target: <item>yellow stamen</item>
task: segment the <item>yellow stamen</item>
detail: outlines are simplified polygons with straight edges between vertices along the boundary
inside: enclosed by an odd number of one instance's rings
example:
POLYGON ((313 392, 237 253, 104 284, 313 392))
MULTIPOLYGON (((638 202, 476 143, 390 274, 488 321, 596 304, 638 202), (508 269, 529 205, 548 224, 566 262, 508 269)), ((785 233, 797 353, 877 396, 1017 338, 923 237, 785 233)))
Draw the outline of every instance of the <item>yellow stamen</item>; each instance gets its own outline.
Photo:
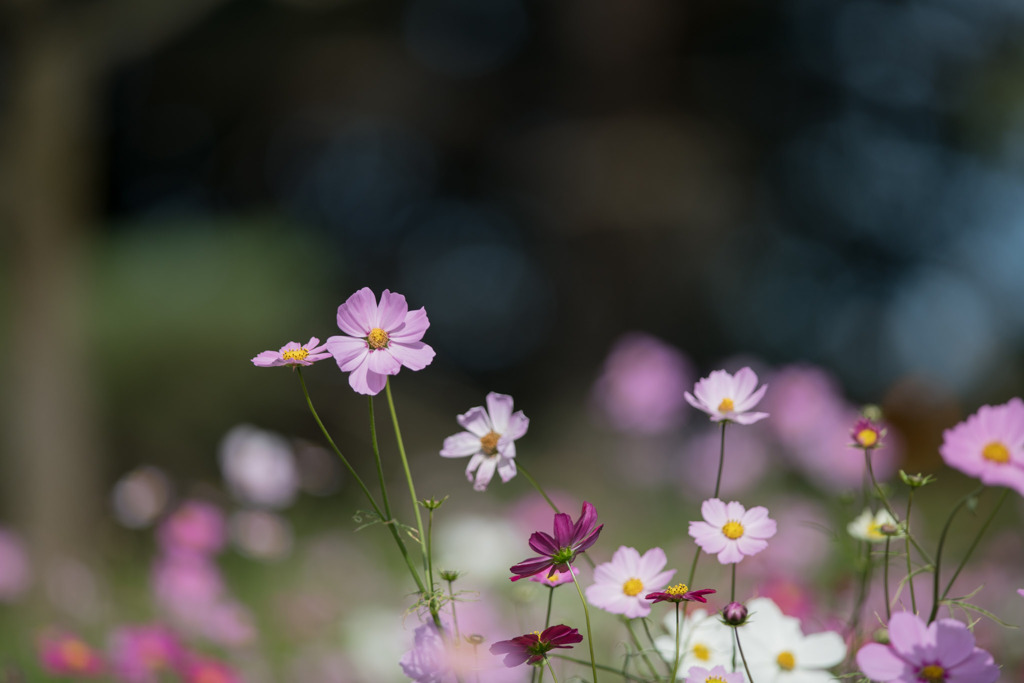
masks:
POLYGON ((714 677, 710 677, 705 679, 705 683, 726 683, 725 679, 716 676, 714 677))
POLYGON ((370 348, 375 350, 388 347, 389 337, 387 332, 380 328, 373 328, 368 335, 367 341, 370 348))
POLYGON ((493 455, 497 453, 497 445, 501 435, 500 435, 492 431, 480 438, 480 441, 482 449, 486 455, 493 455))
POLYGON ((309 353, 307 349, 303 348, 299 348, 282 352, 282 359, 287 360, 299 361, 304 360, 308 357, 309 353))
POLYGON ((711 657, 711 653, 709 648, 703 644, 699 643, 694 645, 693 649, 693 653, 695 657, 699 660, 704 661, 709 661, 711 657))
POLYGON ((743 536, 744 530, 743 525, 734 520, 729 520, 722 528, 723 533, 728 539, 735 540, 743 536))
POLYGON ((885 540, 885 535, 881 531, 881 525, 873 522, 869 526, 867 530, 866 534, 869 538, 879 540, 885 540))
POLYGON ((999 442, 991 442, 985 446, 982 452, 982 457, 987 460, 1000 464, 1004 464, 1010 461, 1010 454, 1008 448, 1003 444, 999 442))
POLYGON ((784 651, 778 655, 776 660, 778 665, 782 670, 791 671, 794 669, 796 664, 794 655, 788 651, 784 651))
POLYGON ((730 398, 724 398, 721 402, 718 407, 718 412, 732 412, 734 409, 734 401, 730 398))
POLYGON ((872 429, 862 429, 857 434, 857 443, 863 447, 870 447, 876 444, 878 437, 878 433, 872 429))
POLYGON ((59 649, 61 656, 70 670, 77 671, 84 671, 87 669, 91 659, 91 651, 89 647, 79 640, 75 639, 67 639, 60 645, 59 649))
POLYGON ((919 676, 925 680, 931 682, 936 682, 945 680, 945 672, 942 666, 935 665, 927 665, 919 672, 919 676))
POLYGON ((689 590, 687 585, 682 583, 672 586, 668 587, 665 592, 670 595, 678 595, 685 594, 689 590))
POLYGON ((623 584, 623 593, 628 596, 637 596, 644 588, 642 581, 637 578, 631 578, 623 584))

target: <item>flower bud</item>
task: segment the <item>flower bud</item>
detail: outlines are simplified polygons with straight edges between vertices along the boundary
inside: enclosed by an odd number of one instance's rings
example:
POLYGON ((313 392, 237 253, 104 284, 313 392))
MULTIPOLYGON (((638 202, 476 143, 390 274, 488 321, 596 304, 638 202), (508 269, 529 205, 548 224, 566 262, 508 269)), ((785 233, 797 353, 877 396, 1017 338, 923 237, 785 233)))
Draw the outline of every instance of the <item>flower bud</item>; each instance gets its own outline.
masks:
POLYGON ((872 635, 873 641, 887 646, 890 642, 888 629, 883 627, 876 630, 872 635))
POLYGON ((440 570, 439 575, 442 580, 450 583, 453 582, 461 575, 460 572, 453 570, 440 570))
POLYGON ((912 488, 919 488, 931 483, 935 480, 931 475, 924 475, 919 473, 915 475, 910 475, 900 469, 899 474, 900 478, 904 484, 912 488))
POLYGON ((747 608, 742 604, 738 602, 731 602, 724 608, 722 613, 725 623, 731 626, 738 626, 743 625, 746 621, 748 614, 747 608))

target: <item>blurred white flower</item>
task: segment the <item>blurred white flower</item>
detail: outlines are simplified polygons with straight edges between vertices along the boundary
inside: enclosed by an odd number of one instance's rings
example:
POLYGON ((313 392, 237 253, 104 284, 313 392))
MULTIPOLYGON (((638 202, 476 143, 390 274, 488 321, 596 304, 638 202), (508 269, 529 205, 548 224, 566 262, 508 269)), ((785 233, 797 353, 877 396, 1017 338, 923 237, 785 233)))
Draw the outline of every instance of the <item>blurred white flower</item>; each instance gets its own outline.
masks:
POLYGON ((123 475, 116 483, 111 494, 111 502, 115 518, 125 527, 135 529, 145 528, 151 525, 165 510, 170 499, 170 484, 167 477, 162 470, 152 466, 141 466, 123 475))
POLYGON ((265 511, 253 510, 235 512, 230 519, 230 533, 232 540, 242 553, 255 559, 268 560, 277 560, 285 558, 290 554, 293 544, 293 535, 291 527, 287 520, 277 514, 265 511))
POLYGON ((258 429, 250 425, 239 425, 229 431, 220 444, 219 460, 223 476, 231 493, 242 503, 264 508, 279 509, 288 507, 295 499, 299 484, 299 477, 291 446, 285 438, 275 433, 258 429))

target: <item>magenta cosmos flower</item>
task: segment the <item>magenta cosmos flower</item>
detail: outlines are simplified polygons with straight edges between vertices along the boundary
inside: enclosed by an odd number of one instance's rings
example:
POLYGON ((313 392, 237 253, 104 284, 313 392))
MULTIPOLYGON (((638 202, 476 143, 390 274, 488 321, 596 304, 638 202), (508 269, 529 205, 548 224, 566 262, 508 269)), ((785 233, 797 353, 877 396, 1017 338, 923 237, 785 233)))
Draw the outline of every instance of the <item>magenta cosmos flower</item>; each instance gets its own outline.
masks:
POLYGON ((514 477, 517 471, 515 461, 516 452, 515 441, 525 435, 529 425, 529 420, 522 411, 512 412, 513 400, 511 396, 490 392, 486 398, 487 407, 475 407, 457 417, 457 422, 467 430, 446 438, 440 456, 449 458, 471 456, 466 471, 467 478, 474 483, 474 491, 485 491, 496 470, 504 483, 514 477))
POLYGON ((943 434, 943 443, 938 451, 948 465, 981 480, 984 484, 1011 487, 1024 496, 1024 402, 1018 397, 1005 404, 997 406, 982 406, 976 413, 943 434))
POLYGON ((631 547, 621 546, 614 554, 611 561, 597 566, 594 571, 594 583, 586 589, 586 597, 590 603, 613 614, 621 614, 628 618, 646 617, 650 612, 652 603, 646 593, 662 589, 675 574, 675 570, 663 571, 667 560, 662 548, 652 548, 641 556, 637 550, 631 547))
POLYGON ((90 677, 98 677, 104 674, 106 666, 101 654, 76 635, 66 632, 53 630, 43 634, 39 642, 39 655, 42 666, 48 673, 59 676, 90 677))
POLYGON ((538 531, 533 533, 529 540, 529 546, 541 556, 529 559, 511 567, 510 571, 517 576, 510 577, 512 581, 527 578, 549 569, 548 576, 552 577, 555 572, 569 572, 569 565, 579 553, 584 552, 596 542, 604 524, 593 527, 597 519, 596 509, 588 502, 584 502, 580 516, 574 524, 567 513, 554 514, 553 535, 538 531))
POLYGON ((851 430, 851 438, 854 440, 851 446, 867 450, 882 447, 882 440, 886 434, 886 430, 870 420, 865 418, 859 419, 851 430))
POLYGON ((871 680, 892 683, 993 683, 999 678, 999 669, 988 652, 975 646, 974 636, 963 623, 952 619, 941 619, 928 624, 914 614, 905 612, 892 615, 888 628, 890 643, 886 645, 872 643, 864 646, 858 651, 856 659, 859 668, 871 680))
POLYGON ((717 422, 728 421, 749 425, 768 417, 768 413, 748 412, 755 407, 764 395, 767 385, 757 388, 758 376, 748 367, 743 367, 734 376, 724 370, 713 371, 709 376, 698 381, 695 386, 693 395, 687 392, 683 396, 692 406, 709 414, 712 421, 717 422))
POLYGON ((129 683, 156 683, 161 677, 162 672, 176 672, 184 660, 185 651, 176 635, 164 625, 153 625, 127 626, 118 629, 111 638, 111 666, 119 680, 129 683))
POLYGON ((688 533, 703 550, 710 554, 717 554, 720 564, 738 563, 746 556, 753 555, 767 548, 767 540, 776 534, 776 522, 768 517, 768 510, 761 505, 747 510, 739 503, 734 501, 727 504, 716 498, 703 501, 701 509, 704 521, 691 521, 688 533))
POLYGON ((707 602, 705 595, 716 593, 716 589, 700 589, 695 591, 691 591, 686 584, 677 584, 667 588, 663 591, 649 593, 646 597, 653 604, 661 602, 670 602, 677 603, 685 601, 697 601, 703 603, 707 602))
POLYGON ((689 669, 686 676, 685 683, 744 683, 744 677, 742 673, 729 673, 723 666, 717 666, 709 670, 705 668, 694 666, 689 669))
POLYGON ((289 342, 277 351, 269 350, 262 352, 252 359, 252 363, 259 367, 294 366, 308 366, 317 361, 328 358, 332 355, 326 350, 326 346, 319 346, 319 338, 311 337, 308 343, 304 345, 294 342, 289 342))
POLYGON ((435 354, 432 348, 421 341, 429 323, 424 307, 410 312, 404 295, 384 290, 381 296, 379 307, 372 291, 364 287, 352 295, 338 308, 337 325, 347 336, 331 336, 324 344, 343 372, 349 372, 349 384, 358 394, 375 395, 383 389, 388 376, 397 374, 403 365, 412 370, 421 370, 432 362, 435 354))
POLYGON ((577 629, 560 624, 548 628, 541 632, 535 632, 527 634, 508 640, 496 642, 490 646, 490 653, 497 655, 505 654, 503 662, 506 667, 514 667, 524 663, 535 664, 543 661, 550 650, 558 648, 569 649, 574 644, 581 642, 583 638, 577 629))

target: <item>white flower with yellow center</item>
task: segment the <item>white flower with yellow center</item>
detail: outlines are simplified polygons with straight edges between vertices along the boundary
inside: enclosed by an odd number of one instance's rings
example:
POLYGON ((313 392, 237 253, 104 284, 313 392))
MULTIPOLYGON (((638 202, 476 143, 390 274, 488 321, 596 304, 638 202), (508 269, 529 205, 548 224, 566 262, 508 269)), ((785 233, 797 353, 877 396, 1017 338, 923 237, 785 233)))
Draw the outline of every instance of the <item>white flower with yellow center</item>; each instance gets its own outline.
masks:
POLYGON ((739 629, 739 635, 753 679, 759 683, 828 683, 836 678, 828 669, 841 663, 846 655, 846 647, 842 637, 838 633, 827 631, 804 636, 799 619, 784 615, 776 604, 768 598, 755 598, 747 603, 750 616, 748 623, 739 629))
POLYGON ((621 614, 629 618, 645 617, 650 613, 652 602, 644 597, 649 593, 658 591, 665 587, 675 574, 675 570, 662 571, 667 561, 664 551, 660 548, 652 548, 642 555, 634 548, 621 546, 614 554, 611 562, 600 564, 594 570, 594 584, 587 588, 586 597, 590 603, 613 614, 621 614))
POLYGON ((857 540, 873 542, 884 542, 887 538, 900 537, 904 535, 902 529, 896 520, 885 509, 881 509, 876 513, 872 513, 870 509, 866 509, 856 518, 848 524, 847 529, 849 534, 857 540))
MULTIPOLYGON (((680 660, 676 675, 681 681, 692 666, 697 666, 709 669, 721 665, 731 672, 732 642, 731 627, 726 626, 716 614, 709 614, 705 609, 695 609, 683 619, 680 647, 680 660)), ((664 623, 669 635, 655 637, 655 645, 659 653, 666 662, 671 663, 675 655, 675 639, 676 635, 675 614, 672 610, 666 617, 664 623)))

